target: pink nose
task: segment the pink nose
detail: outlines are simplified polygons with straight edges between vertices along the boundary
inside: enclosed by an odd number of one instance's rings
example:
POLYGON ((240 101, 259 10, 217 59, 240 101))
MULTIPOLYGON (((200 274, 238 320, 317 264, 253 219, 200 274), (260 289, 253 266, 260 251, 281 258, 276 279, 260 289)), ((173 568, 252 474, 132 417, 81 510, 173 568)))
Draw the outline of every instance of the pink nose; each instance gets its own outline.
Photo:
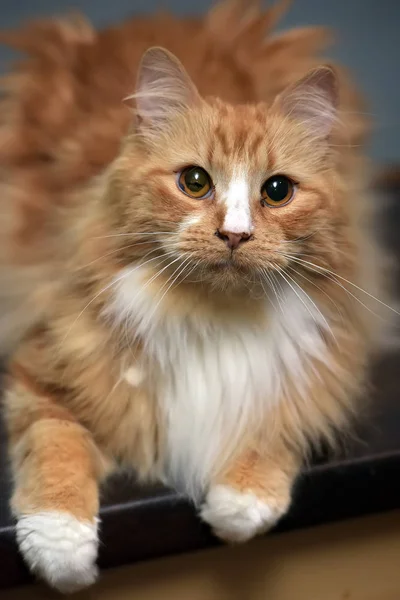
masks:
POLYGON ((227 231, 216 230, 216 236, 220 239, 224 241, 229 249, 234 250, 238 248, 240 244, 250 239, 250 235, 244 232, 242 233, 234 233, 227 231))

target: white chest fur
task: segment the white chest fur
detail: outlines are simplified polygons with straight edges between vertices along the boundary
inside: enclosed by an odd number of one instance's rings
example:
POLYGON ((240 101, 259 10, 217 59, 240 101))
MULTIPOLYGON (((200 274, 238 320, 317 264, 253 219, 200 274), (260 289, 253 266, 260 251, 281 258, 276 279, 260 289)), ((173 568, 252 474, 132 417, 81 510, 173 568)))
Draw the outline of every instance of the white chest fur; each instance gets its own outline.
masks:
POLYGON ((283 374, 288 372, 307 399, 307 358, 314 357, 324 361, 326 357, 326 348, 320 332, 326 323, 314 304, 302 302, 291 290, 287 291, 281 310, 276 311, 266 302, 266 317, 264 326, 231 320, 222 325, 211 317, 206 320, 190 316, 168 315, 158 306, 159 298, 143 286, 144 275, 140 268, 120 277, 111 311, 117 320, 127 322, 130 329, 143 341, 149 368, 153 369, 149 382, 158 399, 165 422, 166 431, 165 476, 167 481, 196 500, 203 492, 213 471, 237 446, 238 439, 254 417, 259 421, 265 419, 269 408, 279 401, 284 383, 283 374))

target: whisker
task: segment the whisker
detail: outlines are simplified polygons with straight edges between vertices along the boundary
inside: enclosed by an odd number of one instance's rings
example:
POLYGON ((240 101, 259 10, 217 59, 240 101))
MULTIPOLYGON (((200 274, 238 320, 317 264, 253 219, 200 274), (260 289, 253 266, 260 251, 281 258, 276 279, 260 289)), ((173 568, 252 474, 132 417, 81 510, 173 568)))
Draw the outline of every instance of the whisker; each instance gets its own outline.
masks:
POLYGON ((317 289, 328 298, 329 301, 333 304, 341 318, 342 322, 344 322, 344 319, 343 314, 336 302, 330 297, 328 293, 319 286, 309 278, 307 277, 302 273, 298 270, 293 267, 294 266, 289 265, 287 268, 291 270, 297 275, 303 278, 317 289))
MULTIPOLYGON (((96 263, 97 262, 121 251, 133 247, 142 245, 146 245, 156 243, 153 239, 152 241, 143 242, 139 242, 120 247, 109 252, 85 264, 78 267, 78 271, 84 269, 96 263)), ((159 250, 158 246, 151 252, 159 250)), ((150 254, 148 253, 140 258, 144 258, 150 254)))
MULTIPOLYGON (((377 313, 360 300, 356 295, 342 285, 342 284, 327 273, 322 272, 310 266, 307 268, 312 272, 316 273, 325 277, 330 281, 345 291, 347 295, 351 297, 360 304, 360 305, 377 318, 384 321, 383 317, 377 313)), ((296 257, 291 257, 291 260, 298 263, 302 266, 304 262, 300 259, 296 259, 296 257)), ((319 265, 315 265, 316 267, 319 265)))
POLYGON ((182 272, 184 271, 190 260, 192 255, 188 255, 184 260, 183 263, 176 268, 170 277, 164 284, 161 288, 160 291, 161 292, 172 278, 173 278, 176 273, 176 275, 172 282, 165 292, 163 294, 157 304, 156 309, 162 300, 173 284, 182 272))
POLYGON ((160 260, 161 256, 156 256, 134 267, 127 272, 125 272, 117 278, 112 281, 103 288, 88 302, 75 319, 67 331, 63 339, 62 343, 64 343, 73 328, 84 313, 91 304, 101 295, 120 281, 126 278, 139 268, 155 260, 160 260))
POLYGON ((278 304, 278 306, 283 316, 284 312, 283 307, 281 301, 281 299, 277 291, 275 284, 276 282, 275 277, 273 277, 273 274, 268 272, 267 269, 263 268, 262 271, 265 277, 267 283, 270 287, 271 288, 276 299, 278 304))
POLYGON ((316 326, 318 327, 318 324, 315 317, 310 308, 303 299, 290 282, 286 278, 282 271, 277 271, 277 272, 286 282, 298 298, 309 313, 316 326))
MULTIPOLYGON (((181 257, 177 257, 172 261, 170 262, 150 278, 142 288, 143 290, 147 287, 166 270, 171 266, 180 260, 181 260, 181 257)), ((170 253, 170 255, 175 255, 172 253, 170 253)))
POLYGON ((130 237, 134 236, 163 235, 176 235, 176 233, 171 231, 159 231, 155 232, 133 232, 125 233, 113 234, 102 236, 95 236, 89 239, 102 239, 120 237, 126 237, 126 236, 130 237))
MULTIPOLYGON (((149 278, 143 286, 141 286, 140 291, 142 291, 145 289, 154 281, 167 269, 179 260, 181 260, 181 257, 177 257, 162 268, 159 270, 149 278)), ((131 305, 133 304, 139 293, 139 290, 133 297, 131 300, 131 305)), ((174 253, 169 253, 168 256, 174 256, 174 253)), ((153 311, 150 317, 150 319, 153 315, 154 313, 153 311)), ((163 288, 165 284, 164 283, 161 289, 163 288)), ((170 278, 166 281, 168 282, 170 278)))
MULTIPOLYGON (((274 272, 270 272, 269 275, 271 281, 277 298, 279 303, 282 302, 282 304, 284 304, 286 297, 286 295, 281 283, 278 279, 278 278, 274 272), (279 286, 280 293, 276 291, 279 286)), ((280 306, 282 314, 284 314, 284 310, 282 305, 280 303, 280 306)))
POLYGON ((291 240, 292 239, 284 240, 280 243, 288 244, 292 243, 301 242, 307 240, 318 233, 328 230, 328 228, 323 228, 316 230, 305 236, 300 236, 291 240))
POLYGON ((281 283, 278 278, 279 277, 275 277, 275 273, 271 273, 271 276, 273 276, 276 283, 279 288, 282 295, 284 296, 284 291, 281 283))
MULTIPOLYGON (((193 267, 193 268, 186 277, 187 279, 191 274, 191 273, 197 269, 198 269, 199 265, 201 262, 200 258, 199 261, 198 259, 193 267)), ((194 279, 188 281, 194 283, 202 282, 203 280, 201 277, 201 271, 199 274, 200 278, 198 279, 194 279)))
MULTIPOLYGON (((330 325, 325 317, 317 305, 312 299, 308 293, 300 286, 290 274, 286 272, 286 276, 295 284, 306 297, 308 300, 310 302, 320 315, 321 317, 332 337, 338 345, 337 339, 336 338, 330 325)), ((282 275, 283 277, 283 275, 282 271, 277 271, 282 275)), ((293 287, 293 291, 295 291, 293 287)))
MULTIPOLYGON (((303 256, 309 257, 313 257, 314 255, 310 253, 304 252, 296 252, 296 257, 303 256)), ((340 248, 335 248, 335 252, 342 254, 345 256, 348 256, 348 253, 344 250, 340 248)))
POLYGON ((192 254, 185 258, 182 264, 178 266, 167 280, 163 285, 159 291, 160 294, 165 287, 170 282, 172 278, 174 278, 168 287, 164 292, 157 302, 154 308, 149 316, 147 320, 150 321, 157 310, 163 299, 175 282, 180 275, 186 268, 191 258, 192 254))
POLYGON ((185 276, 179 283, 184 283, 182 282, 186 281, 193 271, 195 271, 198 266, 200 262, 200 260, 198 260, 189 271, 185 276))
MULTIPOLYGON (((340 275, 326 268, 304 260, 293 256, 288 255, 287 258, 298 262, 304 265, 308 265, 320 270, 315 272, 319 272, 321 271, 334 277, 339 279, 352 286, 359 291, 365 294, 372 299, 397 315, 400 316, 400 313, 390 306, 361 287, 340 275)), ((349 290, 346 290, 355 298, 358 300, 358 298, 352 294, 349 290)), ((339 282, 335 282, 339 284, 339 282)), ((342 286, 345 290, 344 286, 342 286)))
POLYGON ((272 301, 270 296, 267 291, 264 285, 261 272, 259 272, 259 279, 260 283, 265 295, 275 311, 277 310, 275 305, 272 301))

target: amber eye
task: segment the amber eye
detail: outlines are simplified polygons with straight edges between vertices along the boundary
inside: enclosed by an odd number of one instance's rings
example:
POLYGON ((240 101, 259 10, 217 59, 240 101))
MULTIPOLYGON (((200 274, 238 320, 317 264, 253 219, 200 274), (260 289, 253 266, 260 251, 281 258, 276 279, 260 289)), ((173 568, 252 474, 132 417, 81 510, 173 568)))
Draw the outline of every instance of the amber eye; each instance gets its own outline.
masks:
POLYGON ((213 189, 213 185, 210 177, 206 171, 200 167, 195 166, 184 169, 178 176, 178 186, 184 193, 193 198, 202 199, 210 195, 213 189))
POLYGON ((295 190, 295 185, 289 178, 283 175, 271 176, 268 180, 266 180, 261 189, 262 203, 271 207, 279 207, 288 203, 293 198, 295 190))

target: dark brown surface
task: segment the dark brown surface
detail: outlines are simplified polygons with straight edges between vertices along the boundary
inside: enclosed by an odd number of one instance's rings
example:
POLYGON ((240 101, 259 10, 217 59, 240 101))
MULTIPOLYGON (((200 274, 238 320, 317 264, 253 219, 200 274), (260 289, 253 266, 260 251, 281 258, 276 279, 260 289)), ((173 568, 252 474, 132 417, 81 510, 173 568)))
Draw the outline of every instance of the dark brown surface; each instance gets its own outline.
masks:
MULTIPOLYGON (((298 481, 292 509, 276 531, 316 525, 320 523, 400 508, 400 487, 398 483, 400 468, 400 404, 397 391, 400 378, 400 343, 398 349, 388 350, 375 361, 371 369, 372 404, 365 415, 360 415, 361 427, 346 443, 340 455, 325 457, 319 456, 298 481)), ((200 549, 217 543, 203 524, 198 520, 192 507, 174 493, 162 488, 140 488, 129 477, 119 477, 109 482, 103 494, 100 563, 102 567, 111 567, 169 554, 200 549)), ((12 519, 8 509, 10 481, 7 463, 5 434, 0 419, 0 589, 25 582, 29 577, 16 549, 12 519)), ((399 178, 379 180, 385 216, 384 239, 400 258, 400 238, 398 234, 400 223, 400 193, 399 178)), ((396 273, 398 284, 400 279, 396 273)))

